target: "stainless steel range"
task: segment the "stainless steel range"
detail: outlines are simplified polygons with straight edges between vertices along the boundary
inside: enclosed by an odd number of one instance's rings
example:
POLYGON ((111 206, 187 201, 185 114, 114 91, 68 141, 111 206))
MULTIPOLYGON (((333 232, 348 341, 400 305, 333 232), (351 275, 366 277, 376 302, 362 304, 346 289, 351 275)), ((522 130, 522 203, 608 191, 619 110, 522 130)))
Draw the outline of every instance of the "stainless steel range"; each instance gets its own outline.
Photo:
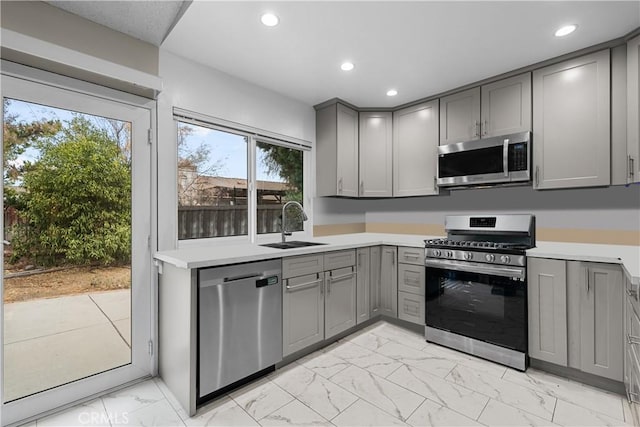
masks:
POLYGON ((426 296, 426 320, 425 335, 427 340, 513 367, 525 371, 528 365, 527 348, 527 313, 526 250, 535 246, 535 217, 531 215, 507 215, 473 216, 462 215, 445 217, 446 239, 425 240, 426 296))

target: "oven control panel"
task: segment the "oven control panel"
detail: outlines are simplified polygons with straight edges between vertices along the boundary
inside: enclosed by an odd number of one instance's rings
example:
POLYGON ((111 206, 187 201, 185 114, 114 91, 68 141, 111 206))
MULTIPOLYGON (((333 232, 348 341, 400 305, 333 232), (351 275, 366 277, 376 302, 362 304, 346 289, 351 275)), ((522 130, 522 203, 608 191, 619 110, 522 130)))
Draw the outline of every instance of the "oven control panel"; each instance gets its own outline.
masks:
POLYGON ((448 249, 426 248, 425 251, 425 258, 431 258, 446 259, 466 261, 504 265, 519 266, 526 266, 526 256, 522 255, 506 255, 474 251, 448 249))

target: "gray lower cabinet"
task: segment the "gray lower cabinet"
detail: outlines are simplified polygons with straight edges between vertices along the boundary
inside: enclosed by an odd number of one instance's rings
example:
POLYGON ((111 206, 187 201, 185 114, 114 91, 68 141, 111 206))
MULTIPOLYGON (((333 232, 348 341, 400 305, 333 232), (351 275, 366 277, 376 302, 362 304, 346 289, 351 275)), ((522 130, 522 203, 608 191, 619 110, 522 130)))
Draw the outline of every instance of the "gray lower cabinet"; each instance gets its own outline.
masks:
POLYGON ((423 260, 424 250, 420 248, 404 247, 398 247, 398 299, 397 306, 398 318, 404 320, 421 325, 425 325, 425 284, 426 280, 424 262, 423 260))
POLYGON ((533 71, 533 141, 534 189, 545 189, 602 186, 611 185, 610 168, 611 151, 610 84, 610 53, 608 49, 533 71))
POLYGON ((325 339, 330 338, 356 325, 356 270, 353 266, 325 272, 325 335, 325 339))
POLYGON ((576 369, 591 374, 621 382, 623 381, 623 293, 622 270, 618 264, 593 263, 535 258, 528 258, 529 354, 532 358, 576 369))
POLYGON ((370 248, 360 248, 356 250, 356 269, 357 273, 356 280, 356 323, 359 324, 369 319, 370 318, 371 296, 370 274, 371 256, 370 248))
POLYGON ((393 246, 382 246, 381 250, 380 273, 380 314, 395 318, 398 314, 397 298, 398 298, 398 281, 397 273, 398 269, 397 258, 397 247, 393 246))
POLYGON ((283 355, 288 355, 305 348, 324 339, 325 335, 325 309, 324 292, 325 280, 324 273, 320 272, 314 274, 284 279, 283 284, 283 355))
POLYGON ((579 366, 582 371, 619 381, 623 381, 623 294, 622 271, 619 265, 596 263, 580 263, 580 282, 569 284, 579 287, 580 301, 580 309, 579 326, 575 327, 570 323, 569 334, 578 329, 580 333, 580 357, 579 366))
POLYGON ((370 274, 370 287, 369 285, 370 293, 370 317, 374 317, 381 314, 381 255, 382 247, 380 246, 370 247, 370 266, 369 270, 370 274))
POLYGON ((626 290, 624 315, 625 317, 625 339, 624 366, 624 384, 633 418, 633 425, 640 425, 640 302, 638 292, 638 285, 632 285, 631 279, 625 276, 625 292, 626 290))
POLYGON ((527 267, 528 285, 528 319, 529 341, 529 355, 536 359, 564 366, 568 365, 567 351, 568 347, 567 334, 567 290, 566 261, 549 259, 529 258, 527 267))
POLYGON ((332 337, 356 325, 356 290, 357 272, 355 266, 356 250, 346 250, 313 255, 283 258, 283 355, 286 356, 301 350, 311 345, 332 337), (294 273, 301 271, 309 273, 301 276, 289 277, 294 273), (328 266, 336 267, 328 271, 322 271, 328 266))

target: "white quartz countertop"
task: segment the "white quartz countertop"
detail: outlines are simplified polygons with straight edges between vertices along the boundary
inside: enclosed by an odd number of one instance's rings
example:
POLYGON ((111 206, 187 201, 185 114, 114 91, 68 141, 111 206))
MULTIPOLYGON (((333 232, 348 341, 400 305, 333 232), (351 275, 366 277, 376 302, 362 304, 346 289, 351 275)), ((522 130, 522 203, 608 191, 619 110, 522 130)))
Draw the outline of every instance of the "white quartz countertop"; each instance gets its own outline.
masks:
POLYGON ((640 284, 640 246, 614 245, 577 243, 551 242, 537 241, 536 247, 527 251, 527 255, 533 257, 595 262, 614 263, 622 264, 625 270, 627 275, 634 284, 640 284))
MULTIPOLYGON (((303 240, 327 244, 293 249, 276 249, 248 243, 225 244, 184 248, 156 253, 155 259, 185 269, 208 267, 300 255, 370 246, 382 245, 405 246, 423 248, 425 239, 436 238, 443 236, 427 236, 375 233, 356 233, 307 239, 303 240)), ((535 257, 622 264, 628 276, 634 284, 640 284, 640 246, 635 246, 571 243, 538 241, 537 247, 527 251, 527 255, 535 257)))
POLYGON ((428 236, 367 233, 356 233, 333 236, 297 239, 291 238, 287 240, 301 240, 313 242, 326 243, 322 245, 290 249, 280 249, 265 247, 258 244, 243 243, 235 244, 222 244, 214 246, 204 246, 184 248, 171 251, 156 252, 155 259, 183 268, 199 268, 285 257, 370 246, 383 245, 406 246, 423 248, 425 239, 442 237, 440 236, 428 236))

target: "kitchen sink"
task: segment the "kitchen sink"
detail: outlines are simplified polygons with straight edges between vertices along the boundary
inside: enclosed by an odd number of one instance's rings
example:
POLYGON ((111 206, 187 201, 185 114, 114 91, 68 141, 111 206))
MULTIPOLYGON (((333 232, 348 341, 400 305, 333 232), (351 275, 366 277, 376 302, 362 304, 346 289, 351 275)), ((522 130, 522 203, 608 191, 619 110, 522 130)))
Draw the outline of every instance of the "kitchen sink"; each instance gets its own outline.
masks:
POLYGON ((259 246, 269 247, 273 248, 282 249, 288 249, 305 247, 310 246, 322 245, 326 245, 326 243, 311 242, 299 241, 290 241, 286 242, 282 242, 263 244, 259 246))

